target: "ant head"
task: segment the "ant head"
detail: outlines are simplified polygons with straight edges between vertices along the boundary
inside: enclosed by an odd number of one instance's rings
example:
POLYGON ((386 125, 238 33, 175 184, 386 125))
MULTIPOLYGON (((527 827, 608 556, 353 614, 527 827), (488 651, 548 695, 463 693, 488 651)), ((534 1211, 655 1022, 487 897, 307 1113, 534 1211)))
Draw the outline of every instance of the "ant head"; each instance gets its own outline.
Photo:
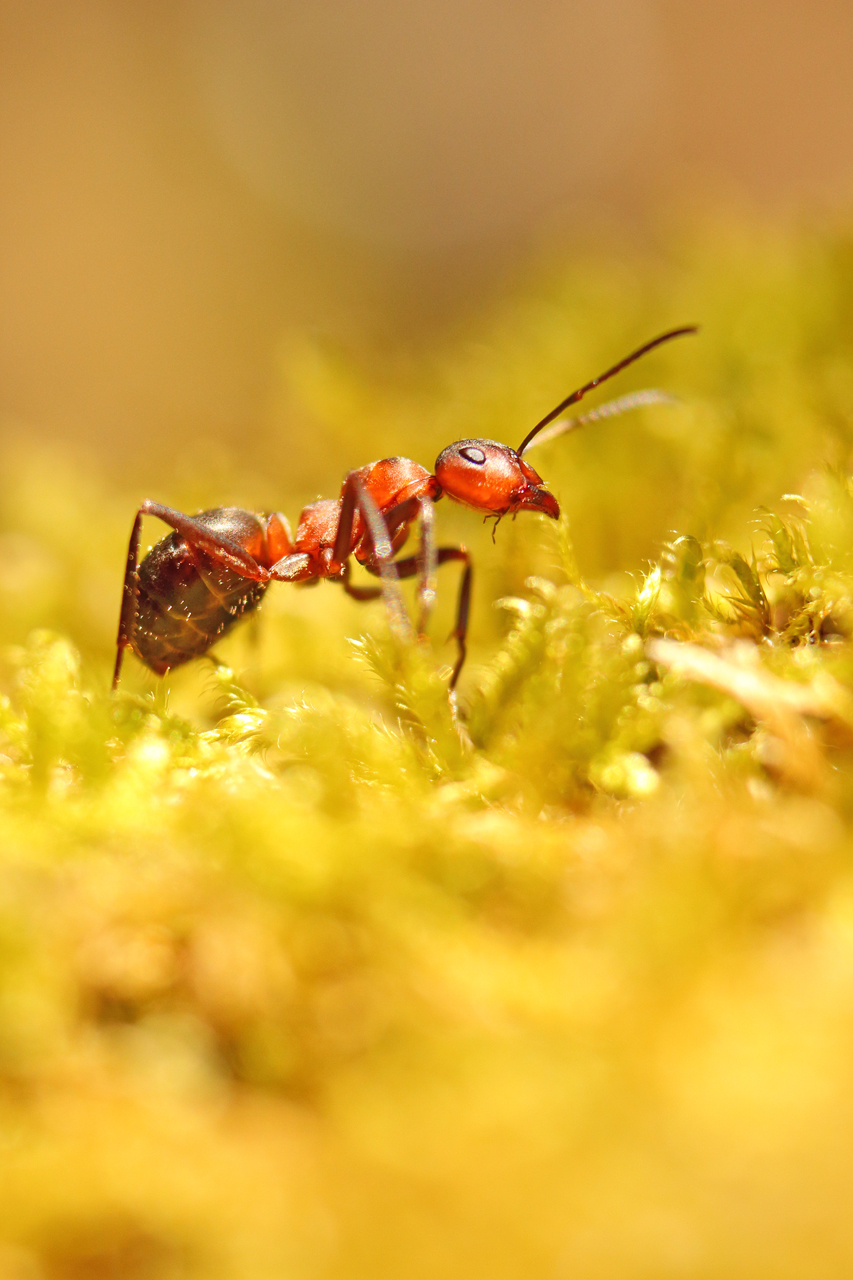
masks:
POLYGON ((544 488, 542 478, 511 447, 491 440, 479 439, 465 439, 454 443, 444 449, 436 461, 435 476, 442 489, 451 499, 488 515, 504 516, 522 510, 539 511, 555 519, 559 517, 559 506, 553 495, 544 488))
MULTIPOLYGON (((455 442, 443 450, 436 462, 435 477, 442 490, 454 500, 481 512, 499 517, 525 509, 538 511, 555 518, 559 518, 559 506, 553 495, 544 488, 541 477, 521 456, 544 428, 588 393, 655 348, 675 338, 696 331, 695 326, 685 326, 663 333, 632 352, 607 370, 571 393, 533 427, 524 438, 517 451, 493 440, 467 439, 455 442)), ((568 429, 580 422, 566 424, 568 429)))

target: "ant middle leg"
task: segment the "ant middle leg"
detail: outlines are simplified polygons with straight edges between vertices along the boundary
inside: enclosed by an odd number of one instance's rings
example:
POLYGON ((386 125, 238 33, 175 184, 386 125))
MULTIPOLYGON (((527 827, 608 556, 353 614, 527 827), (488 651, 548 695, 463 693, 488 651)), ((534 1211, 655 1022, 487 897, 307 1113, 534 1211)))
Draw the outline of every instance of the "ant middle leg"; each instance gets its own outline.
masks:
MULTIPOLYGON (((397 540, 397 535, 403 528, 407 529, 416 517, 419 521, 420 531, 420 543, 417 556, 395 561, 399 576, 411 577, 417 571, 419 581, 418 588, 419 610, 417 631, 420 636, 425 634, 429 616, 435 601, 435 573, 437 566, 434 533, 434 503, 427 495, 416 495, 395 506, 383 516, 392 544, 400 545, 405 539, 397 540), (407 566, 407 571, 401 575, 399 571, 399 565, 407 566), (413 563, 417 566, 413 572, 409 566, 413 563)), ((371 573, 377 573, 377 566, 372 556, 365 561, 364 567, 371 573)))

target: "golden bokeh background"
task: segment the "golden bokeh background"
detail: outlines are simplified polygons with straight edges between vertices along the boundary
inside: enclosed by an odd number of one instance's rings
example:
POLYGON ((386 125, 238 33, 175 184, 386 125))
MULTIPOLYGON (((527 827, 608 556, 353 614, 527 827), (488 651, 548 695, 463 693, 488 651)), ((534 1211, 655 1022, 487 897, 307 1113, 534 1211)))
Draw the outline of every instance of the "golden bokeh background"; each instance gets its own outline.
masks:
POLYGON ((168 486, 169 454, 189 441, 239 443, 289 429, 278 414, 280 375, 276 352, 287 333, 320 333, 357 352, 383 343, 417 343, 495 296, 530 253, 545 244, 660 234, 661 219, 687 202, 809 212, 844 209, 853 189, 853 10, 842 0, 735 3, 731 0, 440 0, 402 7, 385 0, 320 0, 312 5, 257 0, 135 4, 115 0, 4 0, 0 14, 0 417, 49 439, 90 442, 98 456, 168 486))

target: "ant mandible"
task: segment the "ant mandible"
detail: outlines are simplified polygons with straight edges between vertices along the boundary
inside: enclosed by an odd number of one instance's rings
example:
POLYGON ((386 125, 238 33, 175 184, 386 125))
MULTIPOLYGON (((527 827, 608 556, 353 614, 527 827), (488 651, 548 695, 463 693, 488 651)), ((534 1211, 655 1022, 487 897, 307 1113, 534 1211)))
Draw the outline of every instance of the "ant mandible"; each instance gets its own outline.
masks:
MULTIPOLYGON (((435 594, 433 580, 436 567, 457 560, 464 565, 452 634, 459 649, 449 685, 454 688, 465 660, 472 573, 470 556, 464 546, 434 546, 433 504, 443 495, 495 519, 527 509, 558 519, 560 505, 522 455, 541 431, 586 394, 659 345, 697 330, 689 325, 659 335, 565 398, 527 433, 518 449, 487 439, 462 439, 446 447, 437 458, 434 474, 410 459, 393 456, 349 472, 338 500, 319 500, 303 508, 294 538, 284 515, 256 514, 234 507, 216 508, 191 516, 149 500, 139 507, 129 542, 112 687, 117 688, 125 648, 130 647, 143 664, 158 675, 203 654, 243 616, 257 608, 271 581, 310 584, 325 579, 340 582, 350 596, 361 601, 385 597, 394 631, 408 637, 411 629, 397 580, 419 576, 418 634, 423 634, 435 594), (173 529, 137 564, 142 517, 154 515, 173 529), (381 587, 358 587, 350 581, 351 558, 383 581, 381 587), (394 561, 417 518, 421 527, 418 554, 394 561)), ((540 441, 587 420, 636 405, 656 393, 640 393, 553 427, 540 441)))

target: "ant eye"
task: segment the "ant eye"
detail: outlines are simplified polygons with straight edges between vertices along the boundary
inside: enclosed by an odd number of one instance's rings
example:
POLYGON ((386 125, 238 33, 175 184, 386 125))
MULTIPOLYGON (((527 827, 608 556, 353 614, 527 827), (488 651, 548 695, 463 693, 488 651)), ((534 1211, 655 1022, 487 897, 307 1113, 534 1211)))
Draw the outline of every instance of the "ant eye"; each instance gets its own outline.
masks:
POLYGON ((484 465, 486 458, 486 454, 482 449, 472 446, 464 446, 459 449, 459 454, 468 461, 476 465, 484 465))

